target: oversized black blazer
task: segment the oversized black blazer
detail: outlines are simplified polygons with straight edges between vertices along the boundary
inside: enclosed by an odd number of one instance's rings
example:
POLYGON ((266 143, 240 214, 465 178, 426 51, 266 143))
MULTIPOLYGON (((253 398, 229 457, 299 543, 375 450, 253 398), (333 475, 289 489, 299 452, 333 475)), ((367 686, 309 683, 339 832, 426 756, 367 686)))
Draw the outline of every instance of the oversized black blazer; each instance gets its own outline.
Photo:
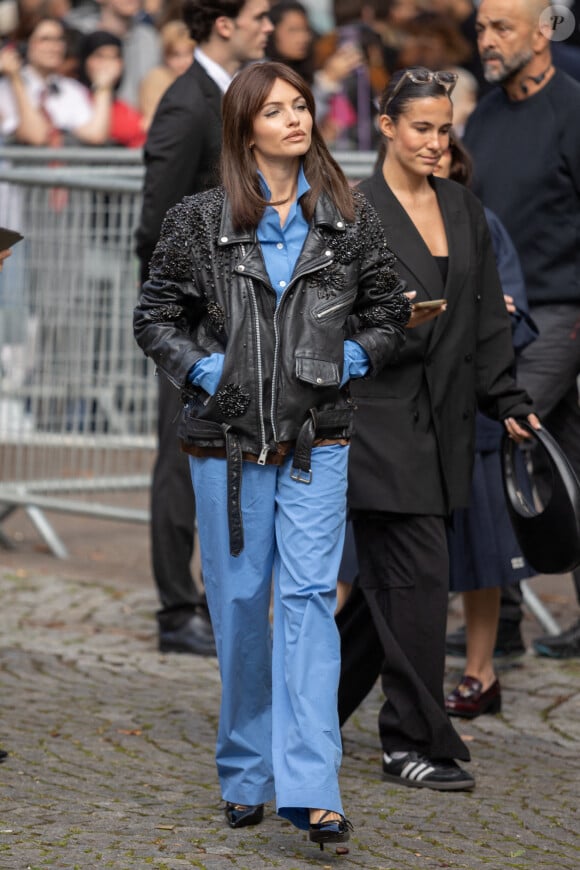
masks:
POLYGON ((199 63, 195 62, 169 88, 162 97, 149 131, 144 153, 146 169, 140 223, 136 234, 138 254, 146 270, 160 235, 162 222, 166 212, 184 197, 210 189, 218 184, 218 169, 222 140, 222 121, 221 114, 222 92, 199 63))
POLYGON ((351 508, 402 513, 443 515, 469 502, 475 433, 475 415, 477 407, 492 418, 500 420, 512 415, 524 417, 532 410, 528 395, 517 387, 512 376, 513 355, 509 317, 505 307, 489 233, 482 206, 472 193, 454 181, 432 178, 445 226, 450 251, 446 284, 436 263, 403 207, 390 190, 380 170, 359 185, 381 217, 389 246, 397 258, 395 267, 410 289, 417 291, 416 301, 446 297, 448 310, 432 322, 407 331, 407 341, 396 364, 388 366, 376 378, 353 381, 351 389, 357 407, 349 467, 349 500, 351 508))

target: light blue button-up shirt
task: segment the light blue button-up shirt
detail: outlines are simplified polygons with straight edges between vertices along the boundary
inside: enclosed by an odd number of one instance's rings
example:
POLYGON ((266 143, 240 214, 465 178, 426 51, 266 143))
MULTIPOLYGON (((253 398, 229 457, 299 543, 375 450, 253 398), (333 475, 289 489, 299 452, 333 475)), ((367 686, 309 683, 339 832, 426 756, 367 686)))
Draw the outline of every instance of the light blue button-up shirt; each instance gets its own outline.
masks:
MULTIPOLYGON (((272 206, 267 206, 257 228, 257 238, 260 243, 267 273, 276 295, 278 304, 286 288, 290 282, 310 227, 303 214, 299 199, 310 189, 301 163, 298 179, 296 200, 292 204, 285 222, 281 227, 279 212, 272 206)), ((213 394, 216 390, 220 380, 223 367, 223 354, 215 353, 196 362, 189 374, 189 379, 192 384, 200 386, 208 393, 213 394)), ((341 386, 353 377, 361 377, 368 373, 369 360, 365 350, 356 342, 348 340, 344 344, 344 365, 341 386)), ((265 200, 271 199, 271 192, 262 173, 258 172, 265 200)))
MULTIPOLYGON (((308 223, 304 217, 300 203, 300 199, 310 188, 301 164, 298 177, 296 200, 292 203, 283 227, 281 225, 279 213, 273 206, 267 206, 257 229, 257 237, 260 243, 265 264, 272 286, 276 293, 278 302, 291 279, 309 229, 308 223)), ((271 192, 262 173, 258 172, 265 199, 271 200, 271 192)))

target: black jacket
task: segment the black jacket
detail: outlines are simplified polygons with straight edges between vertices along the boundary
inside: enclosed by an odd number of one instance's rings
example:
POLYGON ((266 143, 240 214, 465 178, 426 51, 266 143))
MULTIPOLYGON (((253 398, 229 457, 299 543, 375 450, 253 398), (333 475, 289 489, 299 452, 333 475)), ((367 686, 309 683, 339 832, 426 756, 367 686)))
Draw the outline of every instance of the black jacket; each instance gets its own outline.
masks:
POLYGON ((254 232, 237 232, 232 225, 229 203, 221 188, 185 199, 168 213, 134 319, 136 341, 184 395, 186 403, 182 434, 186 442, 208 447, 223 445, 226 432, 235 432, 242 450, 263 458, 281 442, 295 442, 306 424, 312 437, 349 437, 352 411, 348 388, 340 388, 345 337, 353 337, 368 353, 373 374, 396 359, 405 337, 409 309, 377 216, 362 194, 355 192, 356 222, 348 224, 325 194, 321 195, 293 276, 278 305, 254 232), (210 398, 201 388, 188 386, 187 374, 198 360, 216 351, 225 354, 223 374, 217 393, 210 398))
POLYGON ((185 196, 204 191, 218 184, 218 166, 222 144, 221 91, 199 63, 195 62, 169 88, 162 97, 149 131, 144 153, 146 170, 140 223, 136 233, 137 253, 141 259, 145 278, 151 256, 159 238, 162 222, 166 212, 185 196))
POLYGON ((360 185, 380 216, 389 246, 397 258, 395 267, 410 289, 417 291, 416 301, 446 297, 447 309, 437 320, 408 331, 407 341, 396 364, 372 380, 354 381, 351 390, 357 406, 349 463, 349 501, 352 508, 403 513, 443 515, 469 502, 474 446, 476 408, 494 419, 527 416, 533 409, 528 395, 516 385, 511 372, 514 360, 509 317, 504 302, 484 211, 476 198, 468 189, 446 179, 432 178, 443 217, 449 248, 448 274, 445 284, 435 261, 406 212, 378 172, 360 185))

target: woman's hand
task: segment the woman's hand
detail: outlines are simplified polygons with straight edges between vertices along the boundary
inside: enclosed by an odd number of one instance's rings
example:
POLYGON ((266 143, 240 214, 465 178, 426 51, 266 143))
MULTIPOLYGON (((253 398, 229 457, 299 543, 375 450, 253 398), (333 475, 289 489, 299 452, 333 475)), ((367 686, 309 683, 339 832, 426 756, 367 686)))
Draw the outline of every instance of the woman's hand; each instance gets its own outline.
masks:
POLYGON ((90 68, 87 71, 90 78, 93 90, 113 90, 116 84, 121 78, 123 71, 123 62, 121 58, 94 58, 90 68))
MULTIPOLYGON (((414 328, 430 321, 440 316, 446 309, 448 301, 444 300, 441 305, 435 308, 421 309, 417 309, 413 304, 411 316, 405 328, 414 328)), ((408 291, 404 293, 411 302, 412 302, 416 295, 416 291, 408 291)))
POLYGON ((12 45, 9 44, 0 50, 0 73, 5 75, 9 78, 12 79, 19 74, 22 67, 22 59, 16 48, 12 45))
MULTIPOLYGON (((504 424, 509 437, 517 443, 521 443, 523 441, 532 437, 529 432, 522 428, 512 416, 504 420, 504 424)), ((534 413, 527 416, 527 421, 532 428, 537 430, 542 428, 538 417, 534 413)))
POLYGON ((4 263, 4 260, 8 258, 11 254, 12 253, 11 249, 7 249, 3 251, 0 251, 0 271, 2 271, 4 263))
POLYGON ((321 70, 321 74, 317 80, 323 88, 327 83, 331 89, 340 84, 349 75, 356 69, 364 64, 364 57, 360 48, 353 44, 346 44, 338 48, 328 59, 321 70))
POLYGON ((508 313, 512 314, 516 312, 516 308, 513 297, 512 297, 504 293, 504 300, 508 313))

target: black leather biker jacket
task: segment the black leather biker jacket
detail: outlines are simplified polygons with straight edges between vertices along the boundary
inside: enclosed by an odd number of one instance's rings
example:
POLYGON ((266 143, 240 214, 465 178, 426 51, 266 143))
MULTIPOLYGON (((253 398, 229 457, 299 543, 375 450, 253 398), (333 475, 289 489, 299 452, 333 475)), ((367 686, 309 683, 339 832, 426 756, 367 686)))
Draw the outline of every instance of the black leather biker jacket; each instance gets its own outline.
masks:
POLYGON ((180 434, 185 443, 210 448, 227 445, 227 433, 235 434, 240 449, 264 462, 281 442, 296 443, 305 426, 310 437, 347 438, 351 435, 352 406, 347 385, 340 389, 345 338, 352 338, 368 352, 372 374, 396 359, 403 341, 410 309, 374 209, 360 192, 354 191, 356 222, 348 223, 325 194, 320 196, 302 252, 278 306, 254 231, 235 231, 227 197, 221 187, 186 198, 167 213, 152 261, 149 281, 144 285, 134 318, 135 337, 144 351, 183 394, 184 411, 180 434), (214 396, 188 383, 188 373, 198 360, 216 351, 225 355, 222 379, 214 396))

